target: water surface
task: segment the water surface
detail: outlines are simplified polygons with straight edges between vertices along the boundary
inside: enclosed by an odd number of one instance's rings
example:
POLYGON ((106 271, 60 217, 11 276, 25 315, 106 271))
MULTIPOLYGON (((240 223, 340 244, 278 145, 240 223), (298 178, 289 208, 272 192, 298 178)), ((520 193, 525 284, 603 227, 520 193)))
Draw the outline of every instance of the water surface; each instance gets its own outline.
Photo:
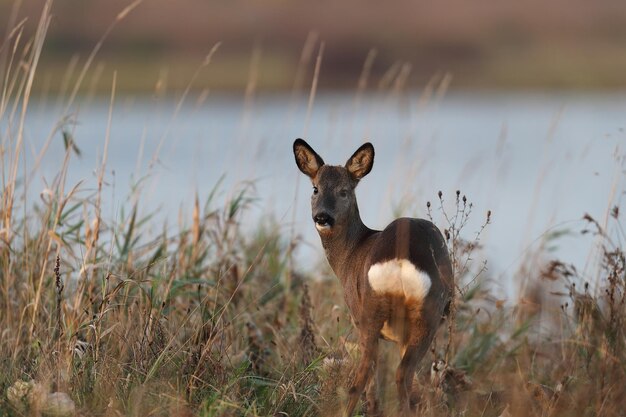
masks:
MULTIPOLYGON (((222 199, 249 180, 254 182, 257 200, 243 220, 245 227, 252 229, 274 217, 290 235, 292 228, 305 239, 296 256, 301 267, 312 270, 324 254, 310 218, 309 199, 311 191, 308 179, 300 174, 293 161, 292 144, 296 137, 304 137, 329 164, 341 164, 366 140, 373 142, 377 153, 373 170, 359 185, 357 194, 364 223, 373 228, 383 228, 397 213, 425 217, 427 200, 437 209, 437 192, 441 190, 446 201, 451 204, 458 189, 474 203, 471 219, 464 232, 469 239, 479 230, 488 209, 492 211, 492 222, 481 238, 491 277, 504 288, 510 288, 520 264, 538 248, 547 231, 568 230, 576 233, 551 243, 555 255, 590 271, 597 266, 587 257, 594 239, 576 234, 585 226, 581 218, 587 212, 603 223, 609 208, 624 199, 624 165, 616 160, 624 155, 626 116, 626 95, 454 94, 423 104, 418 91, 404 98, 368 94, 357 99, 351 94, 318 94, 309 114, 307 98, 295 99, 287 94, 247 99, 231 96, 209 96, 203 103, 184 102, 178 111, 175 99, 121 98, 114 103, 107 163, 104 217, 118 216, 121 207, 128 204, 132 184, 141 183, 140 209, 145 213, 156 211, 154 233, 161 233, 163 218, 174 228, 180 211, 190 220, 194 194, 204 201, 222 176, 222 199)), ((70 161, 67 182, 69 187, 82 180, 83 196, 93 192, 96 186, 95 171, 103 154, 108 120, 108 100, 85 101, 73 111, 77 125, 69 127, 83 155, 70 161)), ((60 109, 49 103, 31 107, 27 123, 27 162, 30 166, 60 116, 60 109)), ((56 133, 30 189, 39 190, 59 172, 65 151, 60 135, 56 133)))

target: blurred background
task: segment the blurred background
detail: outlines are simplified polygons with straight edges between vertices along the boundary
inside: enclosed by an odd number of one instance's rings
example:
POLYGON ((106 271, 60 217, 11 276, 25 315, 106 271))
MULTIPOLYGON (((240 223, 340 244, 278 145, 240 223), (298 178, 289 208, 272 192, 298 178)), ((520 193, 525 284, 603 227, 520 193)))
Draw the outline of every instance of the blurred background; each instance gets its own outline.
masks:
MULTIPOLYGON (((211 65, 201 72, 197 86, 207 86, 215 90, 241 90, 248 83, 251 61, 255 61, 258 89, 264 91, 291 90, 303 49, 312 35, 325 42, 322 73, 318 87, 325 89, 354 89, 370 50, 376 50, 370 73, 376 80, 405 65, 407 86, 422 87, 438 72, 449 72, 453 77, 452 87, 456 89, 606 89, 625 88, 626 81, 626 3, 618 0, 587 1, 583 0, 476 1, 448 0, 433 2, 395 0, 390 2, 360 1, 324 1, 310 2, 279 0, 232 1, 178 0, 144 0, 110 33, 98 54, 93 68, 119 69, 119 90, 149 92, 157 89, 185 87, 200 63, 218 41, 222 44, 211 65)), ((120 12, 132 2, 125 0, 56 0, 53 7, 53 16, 41 62, 36 89, 57 90, 72 58, 89 54, 120 12)), ((34 33, 44 0, 0 0, 0 33, 11 31, 11 24, 26 18, 27 33, 34 33)), ((108 92, 111 84, 108 80, 94 81, 98 90, 108 92)))

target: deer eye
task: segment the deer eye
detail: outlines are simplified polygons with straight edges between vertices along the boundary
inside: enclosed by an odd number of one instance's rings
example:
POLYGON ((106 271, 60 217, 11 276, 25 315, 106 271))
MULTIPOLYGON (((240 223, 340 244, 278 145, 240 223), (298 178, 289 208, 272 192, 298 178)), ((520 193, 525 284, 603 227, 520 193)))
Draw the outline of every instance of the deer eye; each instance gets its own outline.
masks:
POLYGON ((313 188, 313 193, 314 195, 318 194, 319 191, 317 187, 315 185, 313 188))
POLYGON ((347 198, 349 193, 348 192, 346 189, 342 189, 339 193, 342 198, 347 198))

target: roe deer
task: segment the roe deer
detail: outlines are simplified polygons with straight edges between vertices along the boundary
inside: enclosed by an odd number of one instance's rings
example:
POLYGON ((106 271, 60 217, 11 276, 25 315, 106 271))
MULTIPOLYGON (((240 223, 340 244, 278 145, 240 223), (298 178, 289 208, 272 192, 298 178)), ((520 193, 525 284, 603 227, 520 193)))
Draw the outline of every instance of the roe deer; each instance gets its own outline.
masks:
MULTIPOLYGON (((361 222, 355 194, 357 183, 373 169, 374 149, 370 143, 365 143, 350 157, 344 167, 326 165, 321 157, 302 139, 297 139, 292 146, 298 168, 311 179, 313 185, 312 216, 330 265, 342 285, 346 302, 359 333, 361 356, 353 382, 348 392, 348 401, 344 415, 352 416, 359 399, 376 368, 379 337, 397 343, 401 352, 401 360, 396 372, 396 380, 400 413, 407 416, 413 407, 409 398, 417 365, 427 351, 443 318, 453 293, 453 279, 452 268, 445 240, 435 225, 424 219, 400 218, 395 220, 382 231, 371 230, 361 222)), ((368 414, 379 414, 374 377, 366 393, 368 414)))

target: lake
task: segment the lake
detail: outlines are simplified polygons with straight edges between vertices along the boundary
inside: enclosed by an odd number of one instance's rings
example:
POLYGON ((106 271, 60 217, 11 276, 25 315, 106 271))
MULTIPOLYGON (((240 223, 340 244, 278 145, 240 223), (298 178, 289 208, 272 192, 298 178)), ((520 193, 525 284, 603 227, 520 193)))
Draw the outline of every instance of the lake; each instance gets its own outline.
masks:
MULTIPOLYGON (((293 139, 303 136, 329 164, 342 164, 365 140, 373 142, 377 154, 372 172, 362 180, 357 190, 362 219, 371 228, 383 228, 395 213, 425 217, 427 201, 432 201, 437 219, 437 192, 441 190, 447 203, 452 203, 457 188, 474 204, 470 221, 464 230, 465 237, 472 238, 484 220, 487 210, 492 210, 492 222, 481 237, 489 269, 488 275, 503 292, 518 286, 520 264, 533 256, 548 232, 568 230, 572 233, 549 243, 553 253, 541 255, 542 260, 554 256, 573 263, 592 275, 598 258, 592 256, 593 236, 579 236, 585 224, 581 219, 586 212, 604 224, 609 208, 625 199, 624 150, 626 143, 626 94, 503 94, 458 93, 425 102, 417 92, 402 96, 320 93, 308 112, 308 98, 285 95, 250 97, 211 95, 199 102, 195 98, 179 105, 175 99, 117 97, 113 108, 107 164, 104 218, 118 217, 121 205, 128 205, 132 184, 142 177, 140 207, 143 214, 156 211, 153 233, 161 233, 164 217, 174 229, 181 209, 190 223, 195 192, 203 202, 223 175, 222 201, 245 181, 254 181, 257 200, 242 222, 251 230, 272 216, 284 225, 286 237, 293 229, 305 239, 297 254, 299 268, 312 270, 324 255, 310 216, 309 201, 310 183, 296 168, 292 152, 293 139)), ((108 121, 109 99, 85 99, 72 110, 76 124, 68 124, 82 155, 70 161, 66 190, 83 179, 82 196, 90 195, 96 187, 95 170, 103 153, 108 121)), ((36 156, 61 115, 61 108, 49 101, 32 104, 26 121, 26 163, 32 167, 36 156)), ((30 187, 31 201, 60 170, 65 149, 60 133, 55 134, 30 187)))

